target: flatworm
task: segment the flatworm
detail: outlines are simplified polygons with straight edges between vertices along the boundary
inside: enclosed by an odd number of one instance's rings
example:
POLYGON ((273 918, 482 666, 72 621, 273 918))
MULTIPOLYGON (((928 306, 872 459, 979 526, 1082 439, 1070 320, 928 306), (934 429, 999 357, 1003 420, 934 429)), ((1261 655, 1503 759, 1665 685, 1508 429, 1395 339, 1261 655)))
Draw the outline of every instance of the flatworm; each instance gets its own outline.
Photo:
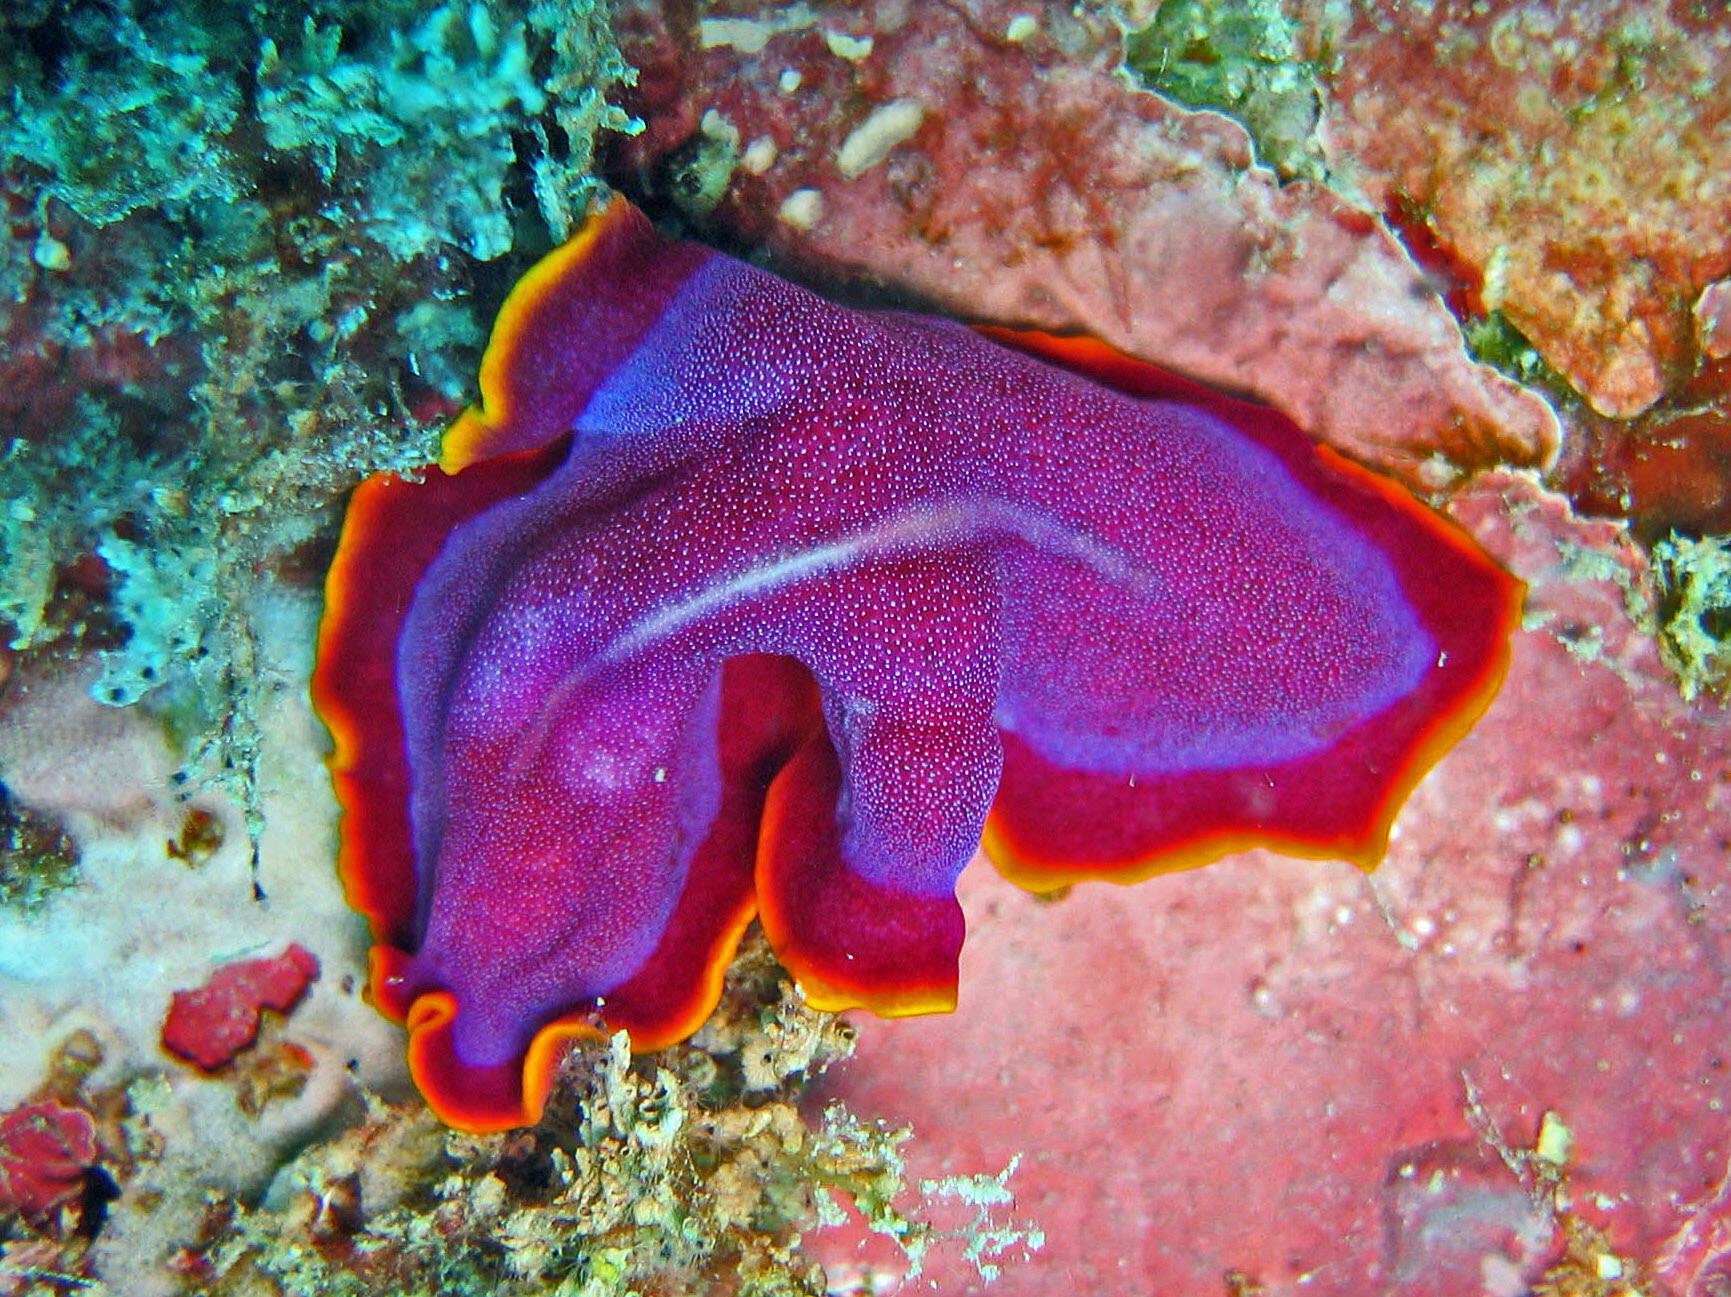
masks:
POLYGON ((336 742, 331 764, 343 812, 341 866, 352 903, 372 921, 374 999, 409 1026, 411 1070, 437 1112, 458 1127, 495 1130, 535 1120, 565 1041, 623 1027, 644 1050, 691 1033, 715 1006, 724 965, 753 916, 813 1004, 900 1014, 952 1009, 963 923, 953 884, 978 844, 1018 884, 1045 891, 1094 877, 1126 882, 1256 845, 1371 867, 1382 856, 1396 809, 1421 776, 1489 704, 1503 673, 1522 590, 1459 530, 1394 486, 1313 443, 1285 418, 1076 339, 987 331, 904 313, 850 311, 732 258, 662 236, 618 199, 526 276, 505 304, 481 368, 482 402, 454 423, 424 480, 377 476, 357 488, 329 578, 313 697, 336 742))

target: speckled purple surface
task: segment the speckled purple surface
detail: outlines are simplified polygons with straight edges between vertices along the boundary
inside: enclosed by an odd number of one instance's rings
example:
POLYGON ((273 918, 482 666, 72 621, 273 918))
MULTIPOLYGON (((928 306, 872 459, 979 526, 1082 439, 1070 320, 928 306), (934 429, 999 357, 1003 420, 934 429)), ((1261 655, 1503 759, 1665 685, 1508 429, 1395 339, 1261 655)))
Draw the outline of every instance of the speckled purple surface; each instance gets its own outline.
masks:
MULTIPOLYGON (((394 652, 421 890, 408 960, 391 966, 392 998, 451 993, 450 1048, 459 1068, 493 1069, 520 1057, 546 1022, 611 996, 608 1020, 639 1026, 614 993, 675 943, 715 943, 735 907, 672 920, 691 879, 725 869, 756 890, 769 938, 816 1003, 903 1012, 947 1003, 963 928, 951 892, 993 809, 992 849, 1031 886, 1202 860, 1251 839, 1313 855, 1376 859, 1392 804, 1474 713, 1500 672, 1512 585, 1463 539, 1400 491, 1326 456, 1284 418, 1118 360, 1113 391, 941 319, 850 311, 740 262, 664 241, 622 201, 599 217, 582 256, 558 253, 507 306, 485 371, 481 447, 573 441, 568 458, 536 489, 494 503, 454 528, 416 585, 394 652), (723 859, 704 848, 728 801, 718 748, 732 719, 717 678, 723 660, 756 653, 795 658, 816 678, 828 733, 814 762, 792 762, 771 791, 762 847, 723 859), (657 266, 656 248, 681 269, 643 297, 630 265, 657 266), (607 316, 606 301, 630 294, 641 334, 607 316)), ((332 585, 344 591, 367 572, 364 554, 339 560, 332 585)), ((320 673, 340 675, 351 642, 329 636, 320 673)))

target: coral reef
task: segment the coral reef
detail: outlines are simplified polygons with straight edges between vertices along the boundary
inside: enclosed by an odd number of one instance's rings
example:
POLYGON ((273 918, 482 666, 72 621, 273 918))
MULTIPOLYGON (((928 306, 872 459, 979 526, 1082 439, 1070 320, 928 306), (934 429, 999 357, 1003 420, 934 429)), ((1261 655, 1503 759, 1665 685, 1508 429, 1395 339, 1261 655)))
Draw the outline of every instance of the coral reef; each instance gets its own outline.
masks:
POLYGON ((1329 182, 1443 252, 1462 282, 1467 332, 1481 356, 1547 388, 1573 425, 1553 479, 1585 510, 1630 519, 1644 542, 1731 532, 1731 378, 1723 364, 1722 285, 1731 257, 1721 233, 1731 189, 1731 29, 1683 6, 1647 0, 1577 8, 1521 0, 1491 7, 1436 5, 1395 24, 1368 6, 1292 6, 1304 68, 1320 69, 1329 182))
POLYGON ((1038 1234, 1002 1224, 1004 1179, 953 1172, 1014 1163, 1017 1207, 1046 1228, 1045 1252, 1001 1275, 993 1292, 1519 1293, 1712 1297, 1731 1277, 1726 933, 1731 519, 1731 259, 1724 237, 1728 27, 1707 7, 1661 1, 1407 5, 1161 0, 749 5, 742 0, 620 4, 620 33, 641 81, 611 109, 601 92, 628 74, 588 0, 315 0, 279 8, 133 0, 24 0, 0 10, 0 620, 0 1017, 0 1293, 814 1291, 887 1292, 918 1266, 939 1293, 981 1292, 982 1269, 1033 1250, 1038 1234), (848 296, 1089 332, 1197 377, 1269 400, 1333 443, 1434 493, 1498 463, 1545 473, 1484 477, 1452 506, 1534 589, 1507 692, 1481 728, 1418 789, 1378 874, 1252 856, 1127 892, 1089 887, 1048 903, 965 874, 967 993, 955 1018, 858 1024, 859 1058, 801 1090, 848 1047, 842 1027, 789 1001, 765 964, 736 968, 722 1014, 687 1048, 632 1062, 607 1045, 575 1056, 543 1126, 503 1137, 451 1137, 409 1096, 397 1033, 360 998, 365 940, 330 871, 332 808, 304 695, 316 599, 342 493, 367 470, 418 463, 468 393, 484 325, 510 282, 584 207, 595 133, 639 113, 646 130, 611 144, 611 174, 671 216, 848 296), (322 969, 291 1015, 210 1076, 163 1053, 158 1036, 174 992, 298 941, 322 969), (828 1100, 916 1126, 919 1138, 822 1110, 828 1100), (907 1181, 936 1200, 922 1225, 895 1191, 907 1181), (201 773, 236 797, 191 796, 201 773))
POLYGON ((498 284, 481 262, 534 255, 564 232, 590 192, 586 163, 596 130, 626 122, 600 95, 622 73, 601 10, 587 0, 506 0, 426 6, 321 0, 299 9, 70 3, 10 8, 0 52, 11 108, 0 120, 0 195, 7 217, 0 286, 7 510, 0 514, 0 609, 15 649, 77 644, 105 651, 98 696, 119 705, 144 699, 176 724, 197 774, 220 782, 249 808, 248 831, 259 832, 250 774, 258 758, 251 599, 262 577, 308 578, 342 492, 365 470, 424 461, 432 433, 459 403, 498 284), (75 574, 96 596, 76 598, 75 574))
MULTIPOLYGON (((800 1004, 759 938, 733 967, 721 1012, 696 1045, 633 1061, 624 1035, 572 1051, 543 1121, 533 1128, 498 1136, 463 1136, 444 1130, 421 1105, 370 1104, 365 1120, 304 1152, 280 1172, 256 1208, 225 1198, 209 1206, 204 1237, 180 1253, 175 1265, 212 1295, 289 1293, 522 1294, 554 1291, 576 1295, 722 1292, 819 1296, 827 1290, 824 1271, 800 1251, 800 1232, 837 1211, 835 1195, 914 1255, 922 1254, 929 1230, 891 1205, 904 1186, 897 1146, 906 1134, 865 1126, 833 1106, 813 1130, 794 1105, 803 1081, 851 1052, 851 1029, 800 1004)), ((982 1251, 994 1242, 982 1228, 982 1251)))
POLYGON ((1718 236, 1731 185, 1722 161, 1731 151, 1731 30, 1659 0, 1564 8, 1536 0, 1489 6, 1435 5, 1391 21, 1374 6, 1292 6, 1303 33, 1295 43, 1321 70, 1326 101, 1323 127, 1332 178, 1383 211, 1398 200, 1413 204, 1437 238, 1477 273, 1484 310, 1500 313, 1602 414, 1626 419, 1650 407, 1693 363, 1696 346, 1688 314, 1702 288, 1731 271, 1731 253, 1718 236))

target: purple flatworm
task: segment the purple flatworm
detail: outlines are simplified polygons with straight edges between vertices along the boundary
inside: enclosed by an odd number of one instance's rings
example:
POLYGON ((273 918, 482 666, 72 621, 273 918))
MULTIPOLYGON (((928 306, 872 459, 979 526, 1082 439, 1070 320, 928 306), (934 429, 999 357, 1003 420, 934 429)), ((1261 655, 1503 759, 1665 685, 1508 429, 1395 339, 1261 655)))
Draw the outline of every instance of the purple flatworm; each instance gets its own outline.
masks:
POLYGON ((979 332, 938 318, 849 310, 734 259, 662 236, 619 199, 522 280, 504 307, 481 369, 482 401, 447 432, 440 467, 416 482, 380 475, 357 489, 330 577, 314 685, 344 814, 341 863, 352 901, 374 925, 374 998, 409 1025, 411 1067, 434 1108, 454 1125, 490 1130, 535 1120, 564 1041, 624 1027, 641 1050, 689 1035, 715 1005, 723 967, 753 916, 813 1004, 899 1014, 952 1008, 964 924, 952 888, 978 843, 1014 881, 1038 890, 1196 865, 1249 845, 1375 864, 1400 801, 1495 694, 1522 590, 1452 525, 1388 483, 1311 443, 1289 420, 1078 340, 979 332))

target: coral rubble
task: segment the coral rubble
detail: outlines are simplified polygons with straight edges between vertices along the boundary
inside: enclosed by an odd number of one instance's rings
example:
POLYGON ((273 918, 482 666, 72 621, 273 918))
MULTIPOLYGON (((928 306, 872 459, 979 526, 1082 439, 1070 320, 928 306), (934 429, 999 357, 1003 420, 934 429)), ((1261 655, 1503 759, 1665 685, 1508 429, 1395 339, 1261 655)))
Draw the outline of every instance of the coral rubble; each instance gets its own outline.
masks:
POLYGON ((329 1293, 488 1294, 740 1293, 816 1297, 827 1290, 822 1268, 800 1252, 800 1234, 842 1198, 914 1253, 926 1232, 890 1204, 903 1187, 897 1133, 867 1127, 833 1107, 814 1130, 794 1106, 802 1081, 851 1051, 851 1033, 838 1020, 803 1007, 758 940, 733 970, 722 1012, 707 1029, 703 1048, 685 1046, 633 1062, 624 1035, 573 1051, 542 1123, 501 1136, 463 1136, 442 1129, 419 1104, 370 1103, 366 1120, 309 1149, 280 1171, 260 1205, 213 1202, 204 1237, 186 1248, 175 1264, 209 1294, 329 1293))
POLYGON ((1659 590, 1658 641, 1662 655, 1677 674, 1684 699, 1691 700, 1702 693, 1731 691, 1731 536, 1716 536, 1698 540, 1673 535, 1653 546, 1653 557, 1659 590))

